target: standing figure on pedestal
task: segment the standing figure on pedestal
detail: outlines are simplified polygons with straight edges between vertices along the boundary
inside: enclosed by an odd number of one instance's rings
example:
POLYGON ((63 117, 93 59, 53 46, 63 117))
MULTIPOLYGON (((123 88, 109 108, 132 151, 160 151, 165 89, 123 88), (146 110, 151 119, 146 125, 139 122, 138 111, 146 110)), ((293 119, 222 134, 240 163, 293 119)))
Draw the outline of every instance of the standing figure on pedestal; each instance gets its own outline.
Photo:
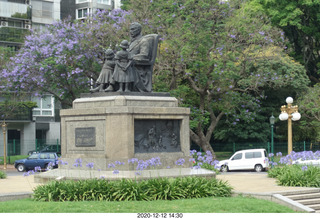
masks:
POLYGON ((143 36, 141 35, 142 28, 141 24, 135 22, 130 25, 130 34, 131 40, 130 45, 128 50, 133 60, 134 64, 132 68, 134 77, 134 83, 133 90, 140 92, 152 92, 152 79, 153 65, 154 65, 157 53, 157 49, 158 45, 159 35, 155 34, 151 34, 143 36))
POLYGON ((105 90, 105 91, 113 91, 113 87, 114 83, 113 76, 114 69, 115 67, 114 54, 113 50, 109 49, 107 49, 105 53, 106 57, 106 60, 101 71, 96 83, 98 85, 96 88, 90 89, 90 92, 101 92, 105 90), (105 86, 109 86, 106 89, 105 88, 105 86))
POLYGON ((115 67, 113 77, 114 81, 119 83, 119 90, 116 92, 121 92, 125 91, 126 92, 130 92, 130 91, 129 87, 130 83, 134 81, 131 64, 132 64, 132 60, 130 59, 130 55, 128 51, 127 50, 129 46, 129 44, 127 40, 123 40, 119 46, 123 49, 116 53, 115 60, 115 67), (125 85, 125 90, 123 89, 123 85, 125 85))

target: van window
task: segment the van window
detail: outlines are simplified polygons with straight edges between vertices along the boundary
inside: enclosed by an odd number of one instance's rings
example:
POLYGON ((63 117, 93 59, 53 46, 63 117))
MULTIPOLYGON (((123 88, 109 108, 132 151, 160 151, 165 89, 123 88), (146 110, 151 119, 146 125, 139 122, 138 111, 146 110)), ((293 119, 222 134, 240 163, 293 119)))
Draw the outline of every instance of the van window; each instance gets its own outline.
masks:
POLYGON ((257 158, 261 158, 262 157, 261 152, 246 152, 245 154, 245 158, 248 159, 257 158))
POLYGON ((253 152, 246 152, 245 154, 245 158, 248 159, 254 158, 253 157, 253 152))
POLYGON ((262 157, 261 152, 253 152, 253 157, 256 158, 261 158, 262 157))
POLYGON ((40 154, 40 159, 47 159, 47 154, 40 154))
POLYGON ((233 160, 238 160, 242 159, 242 153, 238 153, 240 154, 236 154, 232 159, 233 160))

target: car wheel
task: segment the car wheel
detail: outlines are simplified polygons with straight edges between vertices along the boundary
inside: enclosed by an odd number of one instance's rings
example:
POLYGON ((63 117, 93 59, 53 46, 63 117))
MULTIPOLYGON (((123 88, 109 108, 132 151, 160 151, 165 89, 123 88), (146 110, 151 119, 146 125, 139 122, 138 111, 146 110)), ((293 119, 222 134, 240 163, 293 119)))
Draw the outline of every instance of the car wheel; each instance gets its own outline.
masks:
POLYGON ((26 169, 24 165, 22 164, 18 164, 17 169, 19 172, 24 172, 26 169))
POLYGON ((254 171, 255 170, 257 172, 261 172, 263 169, 263 167, 259 164, 255 165, 254 171))
POLYGON ((228 172, 228 166, 227 165, 223 165, 223 167, 222 165, 220 171, 223 172, 228 172))

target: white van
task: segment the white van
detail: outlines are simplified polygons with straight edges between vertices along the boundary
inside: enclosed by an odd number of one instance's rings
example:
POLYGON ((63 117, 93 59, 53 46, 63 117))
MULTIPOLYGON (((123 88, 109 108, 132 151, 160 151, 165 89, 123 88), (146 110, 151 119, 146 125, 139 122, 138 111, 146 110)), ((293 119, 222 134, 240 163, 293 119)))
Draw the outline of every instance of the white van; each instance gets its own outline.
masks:
POLYGON ((255 170, 256 172, 260 172, 268 168, 268 164, 267 153, 265 149, 251 149, 249 150, 242 150, 237 152, 233 155, 232 155, 230 159, 226 160, 223 160, 219 162, 221 172, 225 172, 233 170, 255 170))

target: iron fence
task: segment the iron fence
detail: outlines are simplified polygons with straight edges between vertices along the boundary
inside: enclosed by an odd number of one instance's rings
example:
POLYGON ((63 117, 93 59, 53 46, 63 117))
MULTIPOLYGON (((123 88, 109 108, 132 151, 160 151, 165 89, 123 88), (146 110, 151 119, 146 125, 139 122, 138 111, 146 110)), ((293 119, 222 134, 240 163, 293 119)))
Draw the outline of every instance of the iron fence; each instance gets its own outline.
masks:
MULTIPOLYGON (((216 143, 212 144, 213 150, 217 152, 233 152, 233 153, 240 150, 251 149, 262 148, 266 149, 268 153, 271 153, 271 143, 269 142, 247 142, 245 143, 216 143)), ((314 151, 320 150, 320 142, 309 142, 303 141, 305 142, 294 142, 293 145, 293 151, 297 152, 300 151, 314 151)), ((280 152, 283 154, 287 154, 288 149, 288 145, 287 142, 274 142, 274 148, 273 152, 276 153, 280 152)))
MULTIPOLYGON (((39 151, 43 149, 47 146, 56 146, 52 148, 57 151, 55 152, 59 152, 61 151, 61 147, 60 140, 58 139, 46 140, 48 139, 37 139, 33 140, 27 140, 23 141, 23 147, 28 148, 29 148, 30 152, 31 150, 35 151, 39 151)), ((21 150, 22 144, 20 140, 21 139, 11 139, 13 140, 8 140, 7 145, 7 156, 21 155, 21 150)))

